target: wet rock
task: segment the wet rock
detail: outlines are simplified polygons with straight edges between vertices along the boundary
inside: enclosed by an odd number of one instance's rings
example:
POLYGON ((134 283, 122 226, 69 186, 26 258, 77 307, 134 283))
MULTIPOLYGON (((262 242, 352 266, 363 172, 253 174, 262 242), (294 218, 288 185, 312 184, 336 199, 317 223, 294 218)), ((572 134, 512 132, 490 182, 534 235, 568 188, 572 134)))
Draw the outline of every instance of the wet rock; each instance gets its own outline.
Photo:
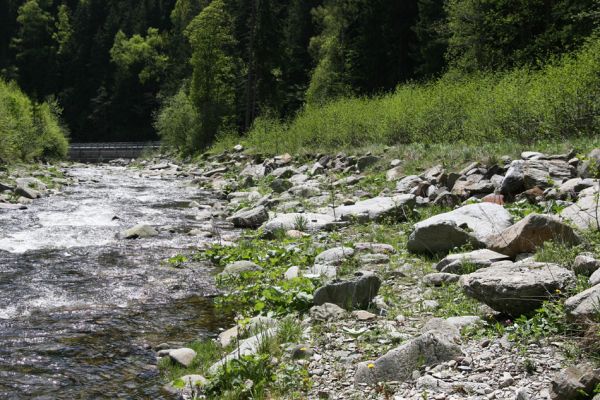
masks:
POLYGON ((574 284, 575 274, 571 271, 554 264, 547 263, 525 262, 513 263, 509 261, 503 261, 470 274, 461 276, 459 282, 466 294, 486 304, 495 310, 513 316, 526 315, 531 313, 541 306, 543 301, 549 299, 558 292, 563 292, 574 284))
POLYGON ((431 366, 463 356, 459 343, 460 335, 457 329, 442 319, 428 326, 426 331, 416 338, 389 352, 376 360, 359 363, 355 376, 355 386, 362 384, 374 385, 380 382, 401 381, 411 380, 413 371, 425 366, 431 366))
POLYGON ((335 304, 343 308, 352 309, 352 308, 365 309, 371 304, 372 299, 376 296, 381 285, 381 280, 375 275, 371 273, 365 272, 362 275, 352 280, 333 282, 319 288, 314 292, 313 301, 315 305, 321 305, 327 303, 335 304))
POLYGON ((22 204, 1 203, 0 203, 0 210, 23 210, 27 209, 27 206, 22 204))
POLYGON ((144 224, 138 224, 133 227, 126 230, 121 233, 122 238, 127 239, 140 239, 153 237, 158 236, 158 231, 151 226, 144 224))
POLYGON ((264 230, 268 233, 272 233, 278 229, 282 229, 286 231, 293 230, 309 231, 309 232, 329 229, 335 226, 335 221, 332 215, 309 213, 290 213, 286 214, 281 214, 265 223, 263 226, 264 230))
POLYGON ((269 216, 267 211, 264 206, 260 206, 250 209, 246 208, 241 210, 237 212, 232 216, 226 219, 233 223, 235 227, 240 228, 250 228, 254 229, 259 227, 268 220, 269 216))
POLYGON ((423 283, 428 286, 442 286, 446 284, 457 282, 461 276, 455 274, 449 273, 432 273, 424 276, 423 279, 423 283))
POLYGON ((522 253, 534 253, 538 247, 547 241, 552 241, 569 245, 576 245, 580 243, 580 240, 571 227, 562 222, 556 217, 551 215, 535 214, 530 214, 516 224, 489 238, 488 243, 489 248, 499 253, 512 257, 522 253))
POLYGON ((180 349, 169 350, 168 356, 173 362, 177 363, 186 368, 188 368, 192 363, 197 354, 193 349, 187 348, 178 348, 180 349))
POLYGON ((593 319, 598 313, 598 306, 600 303, 600 285, 596 285, 571 297, 565 301, 565 309, 568 315, 571 319, 584 321, 593 319))
POLYGON ((405 220, 407 215, 415 205, 415 196, 411 195, 401 195, 393 197, 377 197, 357 202, 353 205, 336 207, 333 213, 337 219, 344 221, 351 221, 355 220, 360 222, 373 221, 378 221, 387 218, 393 218, 396 220, 405 220))
POLYGON ((573 366, 571 366, 559 372, 552 380, 552 393, 551 395, 553 400, 583 400, 591 398, 597 384, 600 383, 600 370, 596 369, 590 364, 586 363, 573 366))
POLYGON ((499 261, 508 260, 509 257, 494 251, 486 249, 481 249, 466 253, 452 254, 447 256, 435 265, 435 267, 438 271, 453 274, 461 274, 489 266, 494 263, 499 261), (474 269, 471 271, 465 271, 468 269, 474 269))
POLYGON ((342 318, 347 314, 344 309, 335 304, 329 303, 325 303, 318 306, 314 306, 309 310, 309 314, 312 319, 323 322, 335 320, 342 318))
POLYGON ((238 275, 245 272, 259 271, 263 269, 256 264, 250 261, 245 261, 241 260, 243 261, 238 261, 228 264, 224 269, 222 273, 232 275, 238 275))
POLYGON ((469 244, 477 248, 485 247, 485 243, 489 237, 509 227, 512 223, 512 215, 500 205, 489 203, 467 205, 452 211, 431 217, 414 225, 414 229, 409 238, 407 246, 409 251, 417 253, 438 253, 447 252, 454 248, 469 244))

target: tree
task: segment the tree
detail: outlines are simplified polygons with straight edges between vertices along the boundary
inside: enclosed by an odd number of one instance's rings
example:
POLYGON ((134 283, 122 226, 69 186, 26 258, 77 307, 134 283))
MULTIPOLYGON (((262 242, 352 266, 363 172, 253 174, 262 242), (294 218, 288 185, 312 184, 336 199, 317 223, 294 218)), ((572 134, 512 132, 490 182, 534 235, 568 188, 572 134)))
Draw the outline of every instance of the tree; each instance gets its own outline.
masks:
POLYGON ((420 77, 430 77, 438 75, 445 69, 446 63, 445 57, 448 46, 446 15, 443 1, 435 0, 418 0, 417 4, 418 8, 418 17, 413 28, 416 38, 411 51, 415 66, 415 74, 420 77))
POLYGON ((110 51, 111 59, 123 73, 130 74, 134 70, 142 84, 150 81, 159 82, 162 78, 168 65, 169 59, 164 53, 164 49, 166 46, 166 41, 164 37, 160 35, 158 29, 154 28, 149 28, 145 37, 137 34, 128 39, 122 31, 117 32, 113 46, 110 51))
POLYGON ((192 142, 193 149, 197 150, 210 144, 217 134, 231 129, 235 120, 235 81, 236 59, 232 55, 236 42, 233 35, 233 28, 232 19, 225 6, 223 0, 215 0, 205 8, 194 18, 186 29, 186 33, 192 48, 191 64, 193 69, 190 95, 193 103, 197 110, 201 126, 196 137, 192 142))

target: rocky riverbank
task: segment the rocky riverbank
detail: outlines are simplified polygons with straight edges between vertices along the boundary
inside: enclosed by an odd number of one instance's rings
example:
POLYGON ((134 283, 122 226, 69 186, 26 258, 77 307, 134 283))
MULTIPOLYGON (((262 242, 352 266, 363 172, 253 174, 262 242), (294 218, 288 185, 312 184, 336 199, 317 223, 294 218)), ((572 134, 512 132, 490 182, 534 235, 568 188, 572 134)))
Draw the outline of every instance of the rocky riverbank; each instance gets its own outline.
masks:
POLYGON ((455 172, 437 164, 412 175, 405 175, 403 161, 381 154, 291 157, 288 153, 273 158, 247 154, 240 145, 228 153, 204 156, 200 161, 183 163, 160 157, 131 164, 143 177, 189 178, 196 190, 214 193, 216 200, 207 205, 193 202, 184 206, 194 211, 195 228, 135 226, 121 234, 122 240, 142 240, 162 232, 201 238, 201 248, 167 259, 175 269, 207 261, 222 269, 216 280, 222 292, 214 301, 222 311, 236 314, 236 325, 212 339, 187 344, 156 343, 157 361, 167 384, 164 391, 187 398, 462 399, 593 399, 600 376, 593 362, 597 354, 597 304, 600 292, 599 182, 600 151, 552 155, 526 151, 516 161, 504 156, 494 163, 474 162, 455 172))
POLYGON ((504 157, 494 166, 475 162, 458 171, 447 171, 443 165, 434 166, 417 175, 404 175, 402 161, 369 154, 361 157, 319 155, 298 160, 287 154, 271 158, 247 155, 239 146, 233 152, 205 157, 200 163, 181 167, 156 160, 144 166, 145 170, 185 171, 199 187, 218 192, 225 201, 220 208, 199 205, 208 228, 189 233, 220 237, 213 220, 225 218, 232 228, 244 229, 239 238, 199 250, 195 257, 208 259, 224 269, 220 276, 222 306, 237 311, 239 324, 215 338, 217 349, 211 358, 190 348, 172 350, 163 345, 157 355, 166 377, 177 378, 166 388, 187 398, 327 398, 332 399, 377 398, 416 399, 592 399, 600 374, 588 361, 594 358, 593 338, 598 335, 596 303, 599 297, 600 237, 597 233, 600 149, 578 158, 575 153, 552 155, 524 151, 517 161, 504 157), (252 371, 254 367, 269 370, 268 377, 252 371), (269 366, 256 364, 259 358, 269 366))

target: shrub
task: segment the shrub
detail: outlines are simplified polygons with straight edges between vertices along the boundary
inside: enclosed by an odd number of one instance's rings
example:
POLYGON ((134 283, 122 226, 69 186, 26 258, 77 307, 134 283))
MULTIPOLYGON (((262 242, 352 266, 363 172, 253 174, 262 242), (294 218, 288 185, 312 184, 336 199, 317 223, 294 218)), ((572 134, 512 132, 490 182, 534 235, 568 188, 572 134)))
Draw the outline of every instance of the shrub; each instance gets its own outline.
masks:
POLYGON ((528 143, 541 140, 559 140, 594 135, 600 128, 600 39, 592 39, 577 53, 555 60, 539 70, 523 68, 507 72, 483 73, 460 76, 452 72, 436 81, 423 84, 407 84, 399 86, 394 93, 371 98, 361 97, 345 98, 320 106, 306 107, 292 121, 282 122, 267 118, 258 119, 249 133, 248 141, 251 146, 266 152, 296 152, 303 149, 336 150, 342 147, 364 146, 368 144, 439 143, 467 142, 472 143, 490 143, 501 139, 528 143))
POLYGON ((35 159, 61 158, 65 156, 68 150, 68 143, 65 131, 59 121, 59 110, 54 102, 35 104, 13 83, 6 83, 0 79, 0 162, 8 163, 18 161, 28 161, 35 159))

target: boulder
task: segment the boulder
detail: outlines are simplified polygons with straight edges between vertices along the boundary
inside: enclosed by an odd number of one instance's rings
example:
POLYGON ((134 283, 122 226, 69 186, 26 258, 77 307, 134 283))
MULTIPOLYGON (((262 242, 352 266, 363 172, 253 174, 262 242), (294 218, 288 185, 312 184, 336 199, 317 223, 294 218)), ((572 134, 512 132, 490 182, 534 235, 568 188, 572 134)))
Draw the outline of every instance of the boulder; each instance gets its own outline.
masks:
POLYGON ((552 400, 585 400, 591 398, 597 385, 600 383, 600 370, 594 368, 594 366, 588 363, 582 363, 577 365, 568 367, 562 370, 553 377, 552 382, 552 392, 551 396, 552 400))
MULTIPOLYGON (((272 327, 277 326, 277 320, 267 317, 261 316, 257 316, 250 319, 245 327, 245 332, 250 332, 256 334, 267 329, 272 327)), ((222 347, 226 347, 231 344, 234 340, 243 333, 240 329, 240 325, 237 325, 220 333, 217 338, 221 346, 222 347)))
POLYGON ((138 224, 133 227, 126 230, 121 233, 121 236, 125 239, 134 239, 147 238, 154 237, 158 235, 158 231, 151 226, 143 224, 138 224))
POLYGON ((381 279, 372 273, 364 272, 355 279, 333 282, 319 288, 315 292, 313 298, 314 305, 321 305, 327 303, 335 304, 343 308, 350 309, 354 308, 363 309, 368 308, 371 303, 373 298, 376 296, 381 285, 381 279))
POLYGON ((358 170, 362 171, 378 162, 380 159, 379 157, 371 155, 365 155, 367 156, 360 157, 357 161, 356 165, 358 170))
POLYGON ((575 169, 565 161, 559 160, 514 160, 511 164, 504 178, 501 188, 504 195, 514 195, 535 187, 546 188, 552 186, 554 181, 563 181, 575 177, 576 173, 575 169))
POLYGON ((36 199, 42 197, 42 193, 30 187, 24 186, 17 186, 15 190, 15 194, 19 196, 21 196, 28 199, 36 199))
MULTIPOLYGON (((597 194, 592 192, 591 194, 582 197, 574 204, 566 208, 560 213, 560 217, 576 226, 579 230, 592 230, 600 228, 600 201, 597 194)), ((580 196, 584 193, 582 192, 580 196)))
POLYGON ((431 273, 426 275, 422 279, 424 284, 428 286, 442 286, 446 284, 457 282, 461 276, 455 274, 449 273, 431 273))
POLYGON ((426 182, 420 177, 415 175, 411 175, 404 178, 397 182, 396 186, 396 190, 401 193, 406 193, 410 192, 413 188, 418 187, 420 184, 426 182))
POLYGON ((460 335, 457 328, 442 319, 433 323, 426 325, 424 333, 399 347, 390 351, 383 356, 373 361, 362 362, 358 366, 355 376, 355 386, 363 384, 374 385, 381 382, 400 381, 406 381, 412 378, 413 371, 418 370, 424 366, 432 366, 461 357, 463 354, 459 345, 460 335))
POLYGON ((379 254, 395 254, 396 252, 393 246, 383 243, 360 242, 354 244, 354 249, 359 252, 367 252, 379 254))
POLYGON ((574 261, 572 270, 577 274, 589 276, 593 275, 600 267, 600 260, 596 259, 591 253, 584 253, 577 256, 574 261))
POLYGON ((501 232, 489 238, 488 243, 489 248, 499 253, 504 254, 512 258, 521 253, 534 253, 540 245, 548 241, 570 245, 576 245, 580 243, 580 240, 571 227, 560 221, 560 219, 552 215, 536 214, 530 214, 522 220, 501 232))
POLYGON ((247 208, 240 210, 230 217, 226 219, 232 222, 236 228, 250 228, 254 229, 259 227, 268 220, 269 216, 267 211, 264 206, 260 206, 250 209, 247 208))
POLYGON ((277 179, 273 180, 269 186, 275 193, 282 193, 290 189, 293 185, 289 180, 285 179, 277 178, 277 179))
POLYGON ((564 292, 574 284, 575 274, 571 271, 554 264, 525 261, 514 263, 507 261, 499 262, 470 274, 461 276, 459 282, 466 294, 486 304, 495 310, 513 316, 528 315, 540 307, 544 300, 548 300, 557 293, 564 292))
POLYGON ((347 247, 336 247, 324 251, 315 257, 315 264, 321 264, 340 265, 344 261, 354 255, 354 249, 347 247))
POLYGON ((231 264, 226 265, 222 273, 229 275, 238 275, 245 272, 258 271, 262 270, 262 268, 253 262, 249 261, 241 260, 243 261, 238 261, 230 263, 231 264))
POLYGON ((170 350, 168 353, 169 358, 174 362, 186 368, 188 368, 192 363, 197 354, 193 349, 187 348, 180 348, 178 349, 170 350))
POLYGON ((512 224, 512 217, 508 211, 498 204, 488 203, 467 205, 452 211, 431 217, 414 225, 414 229, 408 240, 408 250, 417 253, 429 253, 433 254, 446 252, 469 243, 476 248, 485 247, 485 243, 489 237, 504 230, 512 224))
POLYGON ((260 164, 248 164, 240 173, 241 178, 242 177, 250 177, 254 179, 259 179, 264 177, 266 173, 266 167, 260 164))
POLYGON ((565 308, 568 317, 574 320, 580 320, 582 321, 590 319, 598 315, 598 311, 600 307, 600 285, 596 285, 571 297, 565 301, 565 308))
POLYGON ((386 180, 389 181, 395 181, 405 176, 403 172, 403 167, 399 166, 395 166, 387 171, 386 174, 386 180))
POLYGON ((407 215, 415 205, 415 196, 411 195, 401 195, 393 197, 377 197, 357 202, 353 205, 337 207, 332 211, 336 218, 343 221, 350 221, 355 220, 360 222, 375 221, 379 221, 386 218, 393 218, 397 220, 405 220, 407 215))
POLYGON ((508 260, 509 257, 494 251, 486 249, 480 249, 468 253, 450 254, 436 264, 435 268, 439 271, 442 272, 454 274, 462 274, 467 272, 466 270, 471 268, 474 270, 487 267, 496 262, 501 261, 508 260))
POLYGON ((314 306, 309 310, 309 314, 311 318, 317 321, 325 322, 339 319, 343 317, 347 314, 344 309, 335 304, 329 303, 325 303, 319 306, 314 306))
POLYGON ((6 183, 4 183, 0 181, 0 192, 8 191, 12 191, 13 189, 14 188, 10 185, 6 183))
POLYGON ((282 229, 286 231, 292 230, 311 231, 316 231, 330 229, 335 225, 335 220, 332 215, 309 213, 289 213, 287 214, 281 214, 265 223, 262 228, 268 233, 272 233, 278 229, 282 229))

